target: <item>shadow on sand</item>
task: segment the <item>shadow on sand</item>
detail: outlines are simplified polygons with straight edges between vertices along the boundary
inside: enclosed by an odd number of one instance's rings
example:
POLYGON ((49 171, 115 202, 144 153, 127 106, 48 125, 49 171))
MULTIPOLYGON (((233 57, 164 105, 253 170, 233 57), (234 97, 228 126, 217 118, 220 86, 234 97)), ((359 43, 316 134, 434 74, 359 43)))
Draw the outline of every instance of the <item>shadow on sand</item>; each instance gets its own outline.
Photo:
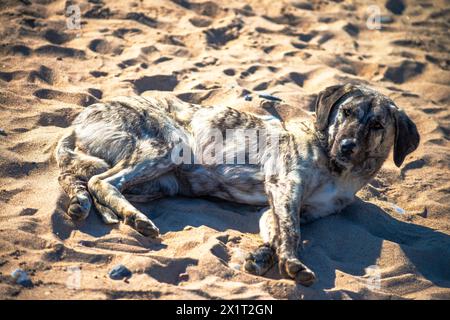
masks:
MULTIPOLYGON (((302 239, 308 241, 300 253, 301 259, 318 275, 319 281, 312 286, 316 293, 335 287, 336 269, 354 276, 362 276, 366 274, 366 268, 377 264, 384 241, 389 241, 398 244, 406 258, 411 262, 413 270, 437 286, 450 288, 450 236, 426 227, 397 220, 376 205, 358 199, 339 214, 328 217, 302 226, 302 239)), ((191 199, 178 197, 169 199, 162 199, 146 204, 135 204, 139 209, 150 217, 160 229, 162 234, 171 231, 181 231, 187 226, 197 227, 204 225, 218 231, 233 229, 246 233, 258 233, 258 208, 210 199, 191 199)), ((113 227, 104 225, 98 216, 92 212, 86 221, 78 223, 71 222, 64 214, 68 200, 65 196, 61 196, 52 219, 54 231, 62 241, 67 239, 73 230, 77 229, 94 237, 101 237, 111 232, 113 227)), ((163 248, 164 244, 157 245, 153 244, 148 247, 155 251, 163 248)), ((266 275, 271 278, 279 278, 277 271, 273 270, 266 275)))

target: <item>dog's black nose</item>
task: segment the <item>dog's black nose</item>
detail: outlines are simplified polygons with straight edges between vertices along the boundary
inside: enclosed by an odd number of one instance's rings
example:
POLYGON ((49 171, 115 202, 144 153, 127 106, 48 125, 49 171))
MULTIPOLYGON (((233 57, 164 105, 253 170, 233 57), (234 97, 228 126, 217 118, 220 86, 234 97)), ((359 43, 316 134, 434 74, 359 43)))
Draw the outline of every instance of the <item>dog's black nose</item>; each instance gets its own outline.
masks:
POLYGON ((340 149, 341 153, 345 155, 349 155, 352 154, 356 146, 354 139, 345 139, 341 142, 340 149))

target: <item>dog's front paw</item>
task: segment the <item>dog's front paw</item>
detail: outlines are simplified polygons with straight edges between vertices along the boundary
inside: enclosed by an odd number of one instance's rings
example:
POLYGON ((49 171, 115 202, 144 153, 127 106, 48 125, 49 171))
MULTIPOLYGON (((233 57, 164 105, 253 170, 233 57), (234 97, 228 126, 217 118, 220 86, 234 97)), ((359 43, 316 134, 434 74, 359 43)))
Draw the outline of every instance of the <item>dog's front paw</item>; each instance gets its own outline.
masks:
POLYGON ((273 266, 274 262, 274 257, 275 253, 273 249, 268 245, 263 245, 256 249, 255 253, 250 253, 246 255, 244 266, 244 270, 252 274, 259 275, 263 275, 273 266))
POLYGON ((295 279, 297 283, 299 283, 304 286, 310 286, 316 281, 316 277, 313 271, 312 271, 297 259, 295 258, 279 258, 279 268, 282 275, 287 278, 295 279))

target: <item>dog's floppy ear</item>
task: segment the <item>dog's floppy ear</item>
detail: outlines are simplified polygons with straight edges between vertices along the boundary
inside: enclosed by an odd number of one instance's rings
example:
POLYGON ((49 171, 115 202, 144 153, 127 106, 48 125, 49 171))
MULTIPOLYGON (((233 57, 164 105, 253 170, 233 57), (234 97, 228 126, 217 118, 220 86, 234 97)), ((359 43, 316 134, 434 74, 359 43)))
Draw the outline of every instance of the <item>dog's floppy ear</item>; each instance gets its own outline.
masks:
POLYGON ((352 92, 357 88, 353 85, 349 83, 344 85, 336 85, 328 87, 319 93, 316 102, 315 106, 316 120, 316 128, 318 131, 322 131, 328 127, 329 122, 329 118, 332 112, 333 107, 337 105, 338 100, 344 97, 343 96, 352 92))
POLYGON ((414 151, 418 147, 420 140, 420 136, 418 132, 417 128, 413 121, 407 116, 405 112, 395 107, 394 115, 395 125, 395 129, 394 156, 394 161, 397 167, 401 166, 406 156, 414 151))

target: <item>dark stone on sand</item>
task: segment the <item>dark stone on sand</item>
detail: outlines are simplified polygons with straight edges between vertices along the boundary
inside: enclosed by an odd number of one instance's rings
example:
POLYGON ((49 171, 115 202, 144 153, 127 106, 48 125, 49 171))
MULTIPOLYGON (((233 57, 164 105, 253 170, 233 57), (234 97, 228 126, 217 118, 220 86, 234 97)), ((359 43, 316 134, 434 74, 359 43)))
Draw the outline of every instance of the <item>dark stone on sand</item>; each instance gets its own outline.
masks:
POLYGON ((21 285, 21 286, 29 288, 33 287, 33 284, 30 278, 27 273, 23 270, 19 268, 19 269, 14 270, 11 275, 17 284, 21 285))
POLYGON ((109 273, 109 277, 114 280, 120 280, 124 279, 129 278, 132 276, 132 273, 128 268, 121 264, 117 264, 119 265, 114 266, 109 273))

